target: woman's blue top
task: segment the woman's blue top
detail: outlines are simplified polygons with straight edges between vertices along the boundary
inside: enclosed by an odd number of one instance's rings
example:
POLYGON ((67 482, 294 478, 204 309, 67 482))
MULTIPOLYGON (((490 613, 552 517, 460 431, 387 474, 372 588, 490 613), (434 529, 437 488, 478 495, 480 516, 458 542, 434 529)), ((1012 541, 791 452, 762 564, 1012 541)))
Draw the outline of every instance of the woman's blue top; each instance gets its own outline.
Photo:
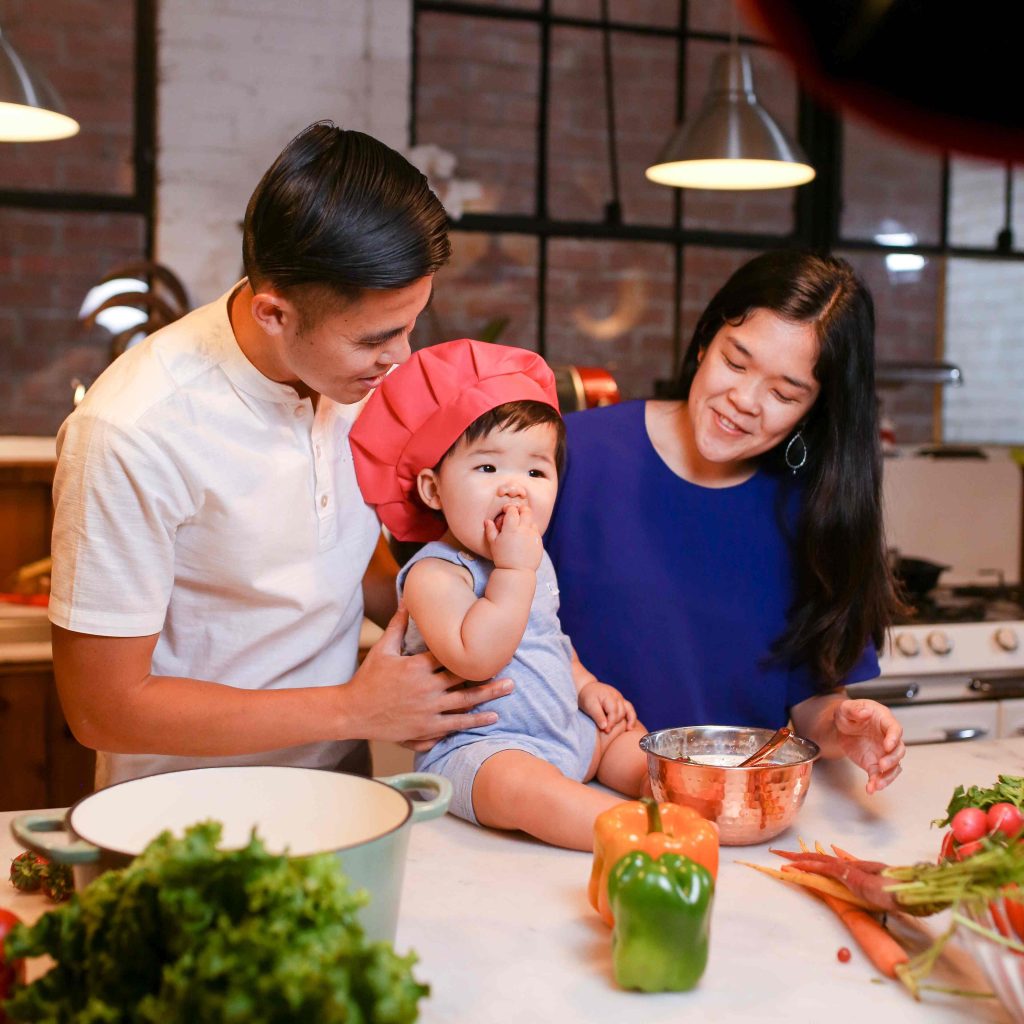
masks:
MULTIPOLYGON (((776 728, 787 722, 790 707, 819 692, 807 666, 791 667, 770 659, 773 645, 784 632, 794 595, 793 558, 779 519, 794 527, 801 493, 764 468, 739 485, 717 489, 691 484, 673 473, 656 453, 645 428, 645 403, 636 401, 567 416, 568 450, 556 510, 544 542, 560 580, 561 622, 585 666, 601 680, 619 688, 634 705, 641 721, 650 730, 696 724, 730 724, 776 728)), ((877 656, 871 644, 844 682, 856 682, 879 675, 877 656)))

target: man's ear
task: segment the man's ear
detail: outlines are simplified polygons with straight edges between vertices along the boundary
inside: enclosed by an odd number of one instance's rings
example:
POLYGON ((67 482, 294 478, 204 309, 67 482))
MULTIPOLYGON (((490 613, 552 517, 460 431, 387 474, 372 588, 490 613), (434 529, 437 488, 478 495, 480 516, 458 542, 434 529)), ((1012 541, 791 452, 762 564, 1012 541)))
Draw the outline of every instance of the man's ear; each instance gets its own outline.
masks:
POLYGON ((698 348, 697 359, 698 365, 702 362, 707 350, 706 347, 698 348))
POLYGON ((440 511, 442 507, 439 492, 437 474, 432 468, 426 468, 419 472, 416 479, 417 491, 420 498, 428 508, 440 511))
POLYGON ((298 316, 296 308, 290 300, 271 288, 254 293, 251 305, 252 316, 260 328, 268 335, 280 335, 286 327, 297 324, 298 316))

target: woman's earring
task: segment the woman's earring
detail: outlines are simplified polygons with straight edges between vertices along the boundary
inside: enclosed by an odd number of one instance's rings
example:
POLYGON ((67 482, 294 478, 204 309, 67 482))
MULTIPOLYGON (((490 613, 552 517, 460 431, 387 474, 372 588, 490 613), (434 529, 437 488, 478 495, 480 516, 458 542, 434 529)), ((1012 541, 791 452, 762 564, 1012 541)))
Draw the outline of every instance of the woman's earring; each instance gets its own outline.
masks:
POLYGON ((808 455, 808 450, 807 445, 802 436, 802 431, 798 429, 788 443, 785 450, 784 457, 787 467, 795 474, 799 469, 805 465, 808 455), (794 448, 799 442, 799 447, 794 454, 794 448))

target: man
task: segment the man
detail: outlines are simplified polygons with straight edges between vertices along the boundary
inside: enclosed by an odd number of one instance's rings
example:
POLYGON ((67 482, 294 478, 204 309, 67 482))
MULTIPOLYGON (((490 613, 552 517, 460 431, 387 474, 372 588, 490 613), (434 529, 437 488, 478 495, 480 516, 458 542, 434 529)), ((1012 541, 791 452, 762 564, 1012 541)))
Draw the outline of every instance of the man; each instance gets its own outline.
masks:
POLYGON ((97 785, 167 770, 213 764, 279 764, 359 768, 367 737, 424 744, 434 737, 496 719, 468 709, 511 689, 505 680, 452 691, 459 682, 428 654, 400 657, 406 614, 395 610, 394 563, 381 539, 378 521, 357 490, 347 433, 364 399, 392 366, 409 358, 409 335, 430 298, 433 274, 449 257, 445 212, 420 173, 397 153, 366 135, 318 122, 293 139, 260 181, 246 209, 243 249, 246 279, 217 301, 191 312, 115 360, 58 432, 51 602, 55 674, 65 714, 78 740, 98 750, 97 785), (357 671, 356 656, 364 609, 387 629, 357 671))

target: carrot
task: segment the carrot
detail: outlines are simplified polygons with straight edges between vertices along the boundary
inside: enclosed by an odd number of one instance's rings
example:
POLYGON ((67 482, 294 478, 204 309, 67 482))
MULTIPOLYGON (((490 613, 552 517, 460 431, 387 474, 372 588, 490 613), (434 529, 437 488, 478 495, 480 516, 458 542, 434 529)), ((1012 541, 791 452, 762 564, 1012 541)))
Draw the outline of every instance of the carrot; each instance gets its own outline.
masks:
POLYGON ((813 891, 817 894, 828 894, 854 906, 870 910, 872 905, 858 898, 840 882, 824 876, 798 870, 787 866, 782 871, 750 862, 738 861, 736 863, 751 867, 758 871, 784 881, 791 882, 813 891))
POLYGON ((834 844, 830 844, 835 855, 841 860, 856 861, 860 859, 834 844))
POLYGON ((888 977, 896 979, 897 975, 897 967, 909 961, 908 954, 884 927, 872 916, 849 902, 821 891, 820 897, 840 919, 876 968, 888 977))

